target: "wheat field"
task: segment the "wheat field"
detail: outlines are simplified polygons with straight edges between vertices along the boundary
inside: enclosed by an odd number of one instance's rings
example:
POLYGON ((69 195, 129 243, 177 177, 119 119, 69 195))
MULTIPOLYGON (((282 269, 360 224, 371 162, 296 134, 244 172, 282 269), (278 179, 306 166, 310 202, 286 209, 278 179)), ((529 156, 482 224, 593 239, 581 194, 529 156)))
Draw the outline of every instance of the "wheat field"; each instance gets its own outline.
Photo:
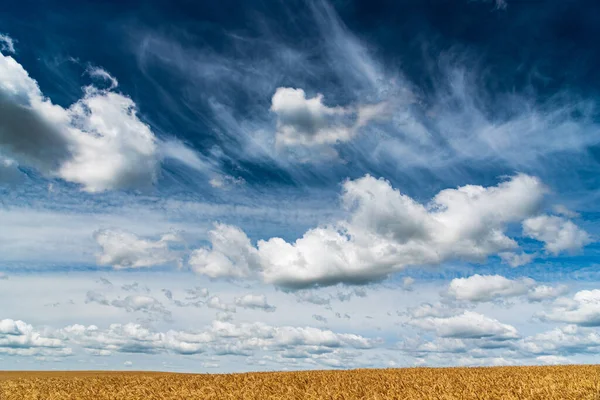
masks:
POLYGON ((600 400, 600 366, 551 366, 547 367, 441 368, 421 368, 370 370, 285 372, 230 374, 192 374, 123 372, 0 372, 0 400, 25 400, 32 399, 55 400, 80 399, 87 400, 122 399, 254 399, 333 399, 340 400, 363 399, 373 400, 392 399, 529 399, 550 400, 587 399, 600 400))

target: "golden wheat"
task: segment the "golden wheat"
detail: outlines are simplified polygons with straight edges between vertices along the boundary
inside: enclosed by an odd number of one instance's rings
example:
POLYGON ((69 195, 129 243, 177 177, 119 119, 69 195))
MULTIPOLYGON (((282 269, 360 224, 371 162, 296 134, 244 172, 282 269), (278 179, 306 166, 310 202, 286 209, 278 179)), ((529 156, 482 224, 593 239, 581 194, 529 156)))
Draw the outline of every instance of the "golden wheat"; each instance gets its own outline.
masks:
POLYGON ((551 400, 587 399, 600 400, 600 366, 554 366, 550 367, 440 368, 425 368, 370 370, 285 372, 232 374, 185 374, 126 372, 0 372, 0 400, 62 400, 79 399, 83 400, 128 399, 136 400, 161 399, 197 399, 201 400, 218 399, 263 400, 274 399, 330 399, 341 400, 364 399, 372 400, 393 399, 405 400, 420 399, 528 399, 551 400))

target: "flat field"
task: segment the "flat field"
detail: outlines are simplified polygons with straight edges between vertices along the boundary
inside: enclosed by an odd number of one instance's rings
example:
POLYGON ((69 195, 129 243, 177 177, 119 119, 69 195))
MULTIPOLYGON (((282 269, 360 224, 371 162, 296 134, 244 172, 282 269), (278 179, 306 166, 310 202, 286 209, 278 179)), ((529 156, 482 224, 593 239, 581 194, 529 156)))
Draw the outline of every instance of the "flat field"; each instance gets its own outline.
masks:
POLYGON ((589 366, 509 367, 475 368, 424 368, 334 371, 278 372, 233 374, 186 374, 139 372, 0 372, 0 400, 24 400, 33 399, 54 400, 81 399, 85 400, 124 399, 254 399, 258 400, 277 399, 337 399, 341 400, 360 399, 378 400, 387 399, 528 399, 551 400, 587 399, 600 400, 600 365, 589 366))

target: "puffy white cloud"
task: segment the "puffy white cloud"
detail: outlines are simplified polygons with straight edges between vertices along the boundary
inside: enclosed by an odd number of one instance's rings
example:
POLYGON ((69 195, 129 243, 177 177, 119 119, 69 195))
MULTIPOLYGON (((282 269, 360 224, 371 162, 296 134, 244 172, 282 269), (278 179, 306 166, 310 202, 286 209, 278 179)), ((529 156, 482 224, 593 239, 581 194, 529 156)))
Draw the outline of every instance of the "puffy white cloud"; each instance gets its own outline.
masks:
POLYGON ((517 280, 511 280, 499 275, 482 275, 476 274, 467 278, 457 278, 452 280, 448 289, 448 295, 458 300, 463 300, 475 302, 481 302, 490 301, 499 298, 504 298, 525 295, 535 283, 533 279, 525 278, 517 280))
POLYGON ((223 321, 214 321, 211 325, 199 331, 185 331, 169 330, 165 332, 156 331, 138 324, 112 324, 106 329, 101 329, 96 326, 71 325, 57 331, 53 334, 62 341, 80 346, 89 351, 102 352, 105 356, 107 352, 136 353, 160 353, 193 354, 204 353, 221 355, 234 354, 249 356, 259 351, 266 351, 281 354, 288 352, 306 353, 312 356, 347 348, 356 349, 370 349, 377 345, 378 341, 352 334, 337 333, 312 327, 294 327, 288 326, 276 327, 260 323, 249 323, 235 324, 223 321))
POLYGON ((445 338, 480 339, 500 340, 515 339, 519 337, 517 330, 513 326, 501 323, 495 319, 487 317, 481 314, 469 311, 465 311, 461 314, 445 318, 431 317, 427 317, 420 319, 414 319, 410 321, 410 324, 425 330, 433 331, 439 336, 445 338))
MULTIPOLYGON (((66 109, 54 103, 43 95, 37 83, 13 57, 0 53, 0 153, 19 165, 36 169, 48 177, 56 177, 81 185, 84 191, 93 192, 120 189, 147 189, 156 181, 162 156, 180 159, 181 151, 170 151, 169 145, 158 140, 149 126, 138 118, 136 105, 129 97, 114 91, 118 84, 117 80, 103 69, 95 67, 87 71, 92 78, 107 81, 110 85, 103 90, 93 86, 85 86, 83 97, 66 109), (168 147, 163 153, 162 146, 168 147)), ((14 52, 13 41, 8 37, 0 34, 0 45, 3 52, 14 52)), ((190 165, 189 156, 183 162, 190 165)))
POLYGON ((539 302, 545 300, 553 299, 566 293, 567 289, 564 285, 553 286, 539 285, 531 278, 509 279, 499 275, 482 275, 476 274, 466 278, 456 278, 452 280, 446 294, 454 299, 472 302, 486 302, 494 300, 520 296, 525 296, 531 302, 539 302))
POLYGON ((120 230, 114 230, 104 229, 94 232, 94 238, 98 244, 102 248, 102 252, 97 256, 97 262, 102 265, 111 265, 116 269, 138 268, 169 264, 174 262, 181 263, 181 254, 171 248, 171 245, 183 241, 176 235, 171 233, 163 235, 159 240, 155 241, 140 238, 136 235, 132 233, 120 230))
POLYGON ((217 309, 222 311, 231 312, 235 312, 236 310, 235 305, 231 304, 224 303, 218 296, 212 296, 207 300, 206 305, 210 308, 217 309))
POLYGON ((292 244, 278 237, 258 241, 255 248, 243 231, 235 227, 218 224, 210 234, 212 247, 195 250, 190 259, 190 265, 196 272, 213 277, 257 277, 268 283, 291 288, 295 288, 342 283, 354 284, 379 280, 406 267, 437 264, 454 259, 484 261, 487 256, 518 247, 517 243, 504 234, 507 224, 519 222, 536 213, 546 191, 545 187, 537 178, 525 175, 518 175, 493 187, 469 185, 440 191, 429 204, 422 205, 391 187, 388 181, 367 176, 344 182, 341 200, 349 217, 332 225, 325 225, 309 230, 292 244))
POLYGON ((67 347, 63 341, 48 334, 41 330, 34 329, 34 327, 20 320, 4 319, 0 321, 0 354, 28 356, 66 356, 71 354, 71 349, 67 347))
POLYGON ((554 299, 567 293, 568 291, 568 287, 564 285, 552 286, 542 285, 538 285, 530 290, 527 296, 530 302, 538 302, 546 300, 554 299))
POLYGON ((236 298, 235 299, 235 305, 243 308, 252 309, 258 309, 263 310, 269 312, 274 312, 277 308, 274 306, 269 304, 265 295, 246 294, 246 295, 236 298))
POLYGON ((594 329, 588 328, 584 328, 574 325, 567 325, 527 337, 521 340, 516 344, 516 348, 524 354, 529 355, 566 356, 577 354, 593 353, 600 353, 600 334, 594 329))
POLYGON ((585 327, 595 327, 600 326, 600 290, 596 289, 594 290, 583 290, 576 293, 572 299, 564 298, 560 298, 555 301, 550 312, 543 312, 538 315, 545 320, 569 323, 585 327))
POLYGON ((326 145, 349 141, 356 134, 358 129, 366 125, 373 120, 387 115, 387 105, 383 103, 352 108, 336 107, 329 107, 323 103, 323 95, 319 94, 311 98, 307 98, 303 89, 279 87, 273 95, 271 109, 277 116, 277 122, 276 145, 281 146, 292 146, 301 145, 305 146, 326 145))
POLYGON ((557 254, 566 251, 573 252, 579 250, 588 244, 592 242, 592 240, 588 233, 580 228, 572 222, 561 217, 544 215, 526 219, 523 223, 523 231, 525 235, 532 238, 545 243, 545 249, 552 254, 557 254))
POLYGON ((211 244, 211 249, 203 248, 197 249, 190 255, 189 264, 195 272, 214 278, 227 277, 241 278, 251 276, 253 272, 259 268, 259 261, 257 251, 251 244, 250 240, 242 230, 236 227, 223 224, 216 224, 214 229, 209 232, 209 237, 211 244))

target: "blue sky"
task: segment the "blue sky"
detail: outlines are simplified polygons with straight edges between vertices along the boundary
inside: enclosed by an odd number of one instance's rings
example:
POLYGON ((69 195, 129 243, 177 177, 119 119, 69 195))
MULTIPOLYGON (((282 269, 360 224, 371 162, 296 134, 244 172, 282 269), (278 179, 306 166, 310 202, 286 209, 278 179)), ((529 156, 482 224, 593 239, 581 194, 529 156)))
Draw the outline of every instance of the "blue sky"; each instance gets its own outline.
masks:
POLYGON ((592 2, 451 1, 344 1, 307 0, 261 2, 22 2, 0 5, 0 369, 141 369, 201 372, 368 367, 574 363, 593 362, 600 348, 600 275, 598 271, 599 99, 598 11, 592 2))

